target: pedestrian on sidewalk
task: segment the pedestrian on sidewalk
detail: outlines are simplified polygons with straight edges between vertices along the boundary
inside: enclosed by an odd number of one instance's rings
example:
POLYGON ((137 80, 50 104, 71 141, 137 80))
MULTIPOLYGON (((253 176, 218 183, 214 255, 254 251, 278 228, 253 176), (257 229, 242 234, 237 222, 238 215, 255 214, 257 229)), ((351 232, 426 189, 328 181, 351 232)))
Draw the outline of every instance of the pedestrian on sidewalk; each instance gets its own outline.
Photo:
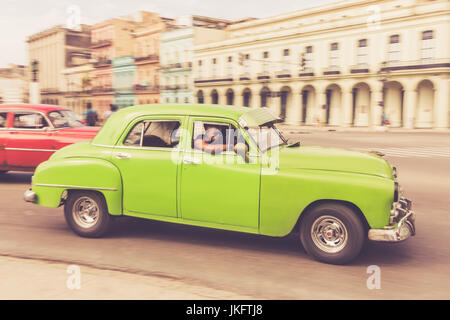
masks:
POLYGON ((383 111, 382 116, 382 126, 389 126, 390 124, 390 122, 387 114, 383 111))
POLYGON ((84 116, 85 122, 87 126, 96 126, 98 120, 98 116, 96 111, 94 110, 92 110, 92 105, 89 101, 87 104, 87 110, 84 114, 84 116))
POLYGON ((118 108, 118 105, 116 104, 110 104, 110 110, 105 111, 103 115, 103 122, 106 122, 109 117, 116 112, 117 112, 118 108))

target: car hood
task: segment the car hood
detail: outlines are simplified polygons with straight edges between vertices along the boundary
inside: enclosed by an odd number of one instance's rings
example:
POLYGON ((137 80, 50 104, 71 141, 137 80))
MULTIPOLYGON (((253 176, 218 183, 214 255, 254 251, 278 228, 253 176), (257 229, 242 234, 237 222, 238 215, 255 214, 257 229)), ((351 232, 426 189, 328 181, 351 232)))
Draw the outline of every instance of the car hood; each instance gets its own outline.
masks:
POLYGON ((390 179, 393 179, 393 170, 391 166, 386 160, 375 154, 358 152, 344 149, 321 147, 298 147, 296 148, 282 147, 277 149, 273 149, 270 156, 273 162, 278 160, 278 166, 279 170, 292 169, 317 170, 328 171, 335 171, 362 174, 378 176, 390 179))

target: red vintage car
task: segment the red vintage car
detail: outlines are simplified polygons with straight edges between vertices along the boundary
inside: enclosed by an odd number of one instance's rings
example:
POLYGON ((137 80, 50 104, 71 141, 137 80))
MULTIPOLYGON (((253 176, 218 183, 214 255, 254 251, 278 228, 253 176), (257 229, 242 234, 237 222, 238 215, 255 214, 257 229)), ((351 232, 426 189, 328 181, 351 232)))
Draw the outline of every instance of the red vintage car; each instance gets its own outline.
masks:
POLYGON ((94 138, 100 128, 84 126, 70 109, 58 106, 48 105, 4 104, 0 106, 0 174, 9 171, 33 171, 41 162, 45 161, 56 151, 68 145, 85 140, 90 140, 94 138))

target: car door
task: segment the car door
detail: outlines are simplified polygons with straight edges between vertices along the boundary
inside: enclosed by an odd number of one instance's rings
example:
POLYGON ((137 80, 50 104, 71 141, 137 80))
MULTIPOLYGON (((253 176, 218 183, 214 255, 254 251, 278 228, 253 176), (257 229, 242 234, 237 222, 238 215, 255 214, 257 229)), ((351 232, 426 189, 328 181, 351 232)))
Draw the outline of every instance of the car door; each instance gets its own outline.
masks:
POLYGON ((247 228, 253 231, 258 230, 259 224, 259 205, 260 175, 261 165, 255 146, 246 134, 234 121, 218 118, 211 118, 191 117, 189 123, 189 135, 190 143, 186 143, 186 151, 183 157, 181 176, 181 192, 180 197, 181 217, 186 220, 200 221, 247 228), (226 146, 226 150, 215 154, 197 149, 195 141, 205 134, 205 125, 209 126, 214 125, 221 131, 223 141, 226 146), (248 160, 245 160, 245 155, 237 154, 233 150, 237 140, 246 144, 249 149, 248 160))
POLYGON ((0 111, 0 168, 2 167, 6 167, 6 158, 5 154, 6 140, 8 134, 7 129, 7 120, 8 112, 6 111, 0 111))
POLYGON ((120 139, 112 154, 112 160, 121 172, 123 184, 123 204, 125 214, 138 214, 177 217, 177 185, 179 162, 182 152, 179 146, 184 135, 180 135, 184 117, 171 116, 162 117, 153 116, 138 119, 132 122, 120 139))
POLYGON ((13 118, 13 123, 12 127, 8 129, 8 135, 6 139, 5 153, 7 166, 12 168, 31 169, 36 167, 41 163, 47 160, 54 153, 53 140, 51 132, 51 125, 43 114, 35 111, 30 111, 14 111, 13 118))

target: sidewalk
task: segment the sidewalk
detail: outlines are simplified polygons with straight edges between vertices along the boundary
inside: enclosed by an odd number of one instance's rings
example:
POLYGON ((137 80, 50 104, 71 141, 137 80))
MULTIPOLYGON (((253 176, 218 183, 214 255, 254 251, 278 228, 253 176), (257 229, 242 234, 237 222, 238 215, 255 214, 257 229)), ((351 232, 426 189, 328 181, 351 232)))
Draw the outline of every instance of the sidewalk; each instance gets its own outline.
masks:
POLYGON ((362 133, 381 132, 404 133, 431 133, 450 134, 450 128, 444 129, 416 129, 394 128, 384 127, 380 126, 374 127, 347 127, 325 126, 312 126, 284 124, 280 124, 279 127, 281 130, 288 131, 294 131, 297 133, 327 132, 349 132, 362 133))
POLYGON ((18 299, 33 300, 61 300, 97 299, 104 300, 108 299, 167 300, 180 300, 184 299, 191 300, 246 300, 255 298, 234 293, 185 283, 181 281, 155 276, 147 276, 117 271, 101 270, 90 267, 80 266, 80 281, 74 280, 75 272, 68 273, 69 264, 53 263, 36 260, 20 259, 0 256, 0 300, 18 299), (71 287, 79 283, 79 289, 68 289, 68 282, 71 287))

